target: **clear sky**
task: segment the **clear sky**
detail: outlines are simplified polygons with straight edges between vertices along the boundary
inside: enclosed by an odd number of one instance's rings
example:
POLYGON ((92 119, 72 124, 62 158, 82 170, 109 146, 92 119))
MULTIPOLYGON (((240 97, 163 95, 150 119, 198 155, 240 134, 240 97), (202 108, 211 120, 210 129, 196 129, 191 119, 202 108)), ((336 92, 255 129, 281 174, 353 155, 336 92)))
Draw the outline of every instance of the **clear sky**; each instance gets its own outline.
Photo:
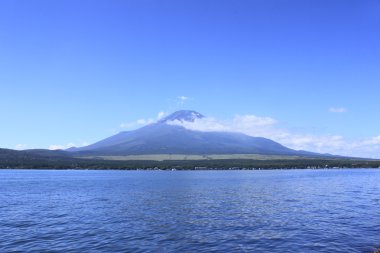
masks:
POLYGON ((380 157, 380 0, 207 0, 102 0, 54 0, 1 0, 0 5, 0 148, 44 148, 91 143, 120 131, 135 128, 156 117, 159 112, 169 113, 182 108, 193 109, 211 117, 216 121, 241 129, 241 125, 236 126, 238 117, 255 115, 256 119, 252 124, 257 127, 257 120, 270 118, 274 123, 261 126, 270 130, 259 132, 288 146, 322 152, 380 157))

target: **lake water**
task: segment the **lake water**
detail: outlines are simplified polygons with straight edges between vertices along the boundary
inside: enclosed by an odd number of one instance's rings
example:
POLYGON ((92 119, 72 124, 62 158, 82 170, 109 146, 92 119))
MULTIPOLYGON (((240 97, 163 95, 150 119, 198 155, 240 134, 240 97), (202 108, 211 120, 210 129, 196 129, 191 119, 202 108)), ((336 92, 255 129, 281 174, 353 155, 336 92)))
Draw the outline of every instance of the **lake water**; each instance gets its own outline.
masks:
POLYGON ((352 170, 285 170, 263 171, 86 171, 0 170, 0 252, 227 252, 373 252, 380 244, 380 170, 356 169, 352 170))

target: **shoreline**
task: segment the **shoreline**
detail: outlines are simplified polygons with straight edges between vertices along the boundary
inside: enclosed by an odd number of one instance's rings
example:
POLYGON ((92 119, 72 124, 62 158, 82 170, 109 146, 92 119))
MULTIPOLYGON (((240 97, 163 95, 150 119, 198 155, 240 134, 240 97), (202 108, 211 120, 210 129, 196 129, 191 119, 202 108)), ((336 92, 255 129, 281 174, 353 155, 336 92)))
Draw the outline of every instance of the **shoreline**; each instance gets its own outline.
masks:
POLYGON ((258 168, 214 168, 188 169, 182 168, 184 169, 178 168, 0 168, 0 170, 8 170, 12 171, 19 170, 37 170, 44 171, 48 170, 57 171, 82 171, 86 170, 97 171, 166 171, 164 172, 171 171, 263 171, 286 170, 288 171, 293 170, 313 170, 311 171, 318 170, 380 170, 380 168, 362 167, 353 167, 339 168, 336 167, 332 168, 264 168, 266 169, 258 168))

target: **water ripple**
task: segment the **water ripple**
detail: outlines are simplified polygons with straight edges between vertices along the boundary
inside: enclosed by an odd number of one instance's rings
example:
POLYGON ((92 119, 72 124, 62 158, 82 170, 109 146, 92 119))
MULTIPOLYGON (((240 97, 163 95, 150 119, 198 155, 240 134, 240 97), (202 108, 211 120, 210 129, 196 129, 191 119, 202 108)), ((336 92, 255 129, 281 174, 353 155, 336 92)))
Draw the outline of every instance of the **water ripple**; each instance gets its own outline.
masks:
POLYGON ((380 170, 320 170, 268 171, 200 171, 196 172, 96 171, 33 171, 1 170, 0 175, 0 252, 195 252, 372 252, 380 243, 380 170))

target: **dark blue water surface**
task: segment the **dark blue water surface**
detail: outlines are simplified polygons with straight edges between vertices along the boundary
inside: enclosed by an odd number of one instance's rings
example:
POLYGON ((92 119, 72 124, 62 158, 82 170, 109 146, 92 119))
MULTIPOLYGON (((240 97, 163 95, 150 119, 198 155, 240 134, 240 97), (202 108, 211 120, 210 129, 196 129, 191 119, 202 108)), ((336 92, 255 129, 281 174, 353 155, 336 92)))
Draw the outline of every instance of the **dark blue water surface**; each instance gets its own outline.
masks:
POLYGON ((356 169, 352 170, 300 170, 250 171, 112 171, 0 170, 0 252, 177 252, 371 252, 380 245, 380 170, 356 169))

